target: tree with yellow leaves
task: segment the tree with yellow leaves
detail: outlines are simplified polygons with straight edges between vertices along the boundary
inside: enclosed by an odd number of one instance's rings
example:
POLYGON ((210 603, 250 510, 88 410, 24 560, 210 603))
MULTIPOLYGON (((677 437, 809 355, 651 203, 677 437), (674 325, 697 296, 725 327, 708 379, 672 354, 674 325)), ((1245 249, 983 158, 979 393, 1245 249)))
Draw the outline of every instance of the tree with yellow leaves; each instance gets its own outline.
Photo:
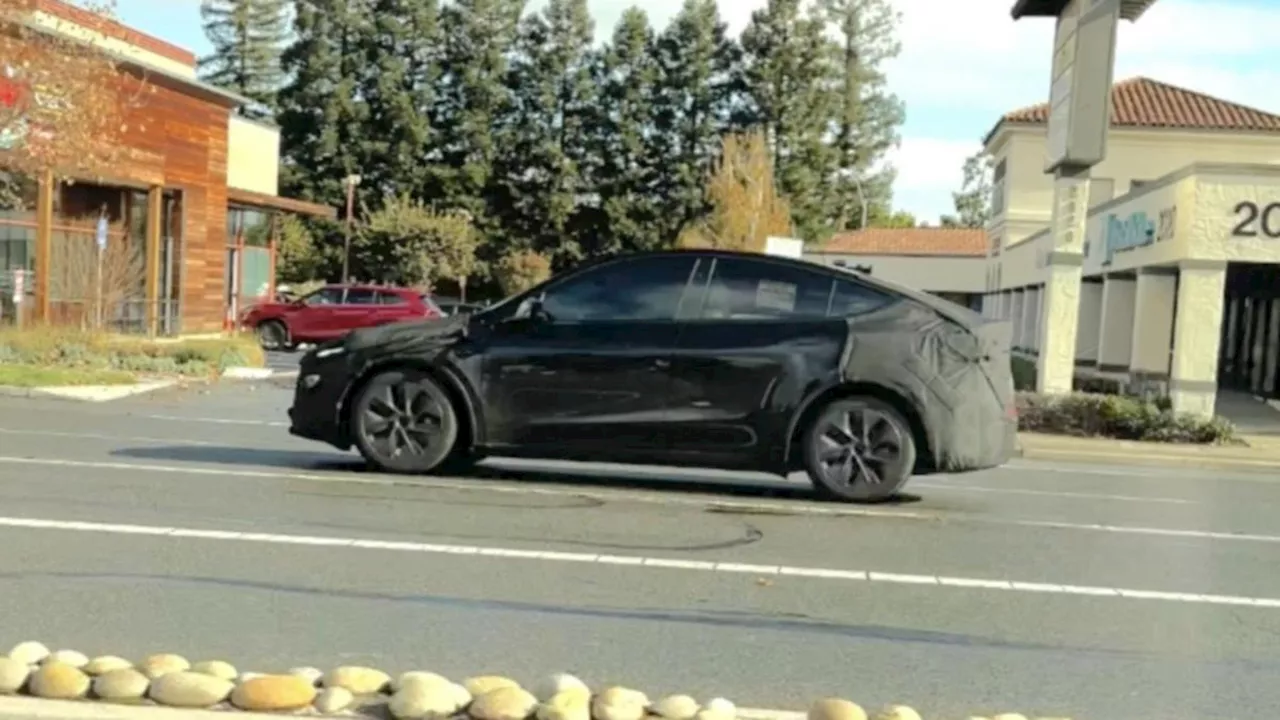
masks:
POLYGON ((784 197, 780 196, 775 185, 772 155, 764 133, 758 131, 746 134, 730 134, 723 139, 721 154, 709 175, 706 196, 712 210, 706 218, 683 231, 677 241, 677 246, 687 248, 709 248, 763 252, 768 236, 791 237, 793 229, 790 205, 784 197))
POLYGON ((140 83, 125 94, 115 60, 90 42, 104 36, 113 15, 111 5, 80 3, 67 14, 76 18, 74 23, 42 10, 42 0, 0 0, 0 202, 18 203, 18 185, 51 170, 60 177, 88 179, 99 177, 116 162, 131 94, 139 93, 140 83))

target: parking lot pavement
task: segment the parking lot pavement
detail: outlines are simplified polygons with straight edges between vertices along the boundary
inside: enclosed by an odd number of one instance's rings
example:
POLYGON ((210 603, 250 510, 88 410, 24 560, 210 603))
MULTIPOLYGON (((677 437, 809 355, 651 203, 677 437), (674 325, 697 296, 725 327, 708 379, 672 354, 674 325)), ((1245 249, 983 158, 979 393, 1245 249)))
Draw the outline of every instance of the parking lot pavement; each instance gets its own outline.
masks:
POLYGON ((497 671, 531 679, 541 672, 568 669, 597 681, 624 681, 652 690, 723 694, 747 706, 798 708, 818 694, 838 693, 867 703, 905 702, 946 717, 1014 709, 1034 715, 1152 719, 1269 717, 1280 705, 1280 689, 1272 680, 1280 666, 1280 576, 1279 483, 1269 476, 1016 462, 998 471, 916 480, 901 503, 863 508, 814 502, 798 478, 502 462, 482 478, 392 478, 362 471, 352 457, 286 436, 282 424, 288 393, 265 383, 90 406, 12 399, 0 401, 0 597, 10 619, 7 634, 98 652, 133 654, 162 649, 229 658, 248 668, 269 669, 305 663, 369 662, 395 669, 421 667, 458 675, 497 671))

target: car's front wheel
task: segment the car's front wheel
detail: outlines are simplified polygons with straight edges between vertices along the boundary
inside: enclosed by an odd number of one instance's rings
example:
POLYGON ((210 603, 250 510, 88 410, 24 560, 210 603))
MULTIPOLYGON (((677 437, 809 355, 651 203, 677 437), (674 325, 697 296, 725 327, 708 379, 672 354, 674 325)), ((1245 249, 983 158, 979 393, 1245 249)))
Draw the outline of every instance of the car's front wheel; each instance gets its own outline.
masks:
POLYGON ((806 430, 803 440, 806 470, 819 494, 842 501, 870 503, 888 500, 895 496, 910 477, 915 465, 917 451, 910 426, 901 413, 887 403, 872 397, 849 397, 834 400, 821 409, 806 430))
POLYGON ((437 468, 451 455, 458 436, 458 419, 447 394, 430 376, 420 371, 408 369, 381 372, 363 387, 352 406, 350 422, 357 448, 369 464, 380 471, 407 474, 428 473, 437 468))

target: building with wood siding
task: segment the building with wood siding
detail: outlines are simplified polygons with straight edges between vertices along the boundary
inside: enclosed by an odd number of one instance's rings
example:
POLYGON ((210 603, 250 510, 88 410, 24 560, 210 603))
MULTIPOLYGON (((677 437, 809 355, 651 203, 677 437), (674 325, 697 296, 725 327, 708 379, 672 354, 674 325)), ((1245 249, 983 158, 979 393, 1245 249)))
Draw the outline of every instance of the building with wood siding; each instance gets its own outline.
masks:
POLYGON ((129 105, 123 139, 125 158, 108 178, 77 178, 71 184, 46 176, 31 184, 30 209, 0 211, 0 283, 5 284, 0 320, 83 324, 90 314, 105 327, 121 331, 176 335, 223 330, 248 301, 274 293, 275 253, 281 213, 334 217, 335 209, 279 196, 279 129, 237 115, 246 99, 199 81, 193 53, 115 22, 106 24, 59 0, 40 0, 31 23, 51 32, 71 33, 100 47, 118 61, 124 88, 147 86, 143 100, 129 105), (98 254, 98 236, 105 221, 110 269, 85 272, 83 266, 98 254))

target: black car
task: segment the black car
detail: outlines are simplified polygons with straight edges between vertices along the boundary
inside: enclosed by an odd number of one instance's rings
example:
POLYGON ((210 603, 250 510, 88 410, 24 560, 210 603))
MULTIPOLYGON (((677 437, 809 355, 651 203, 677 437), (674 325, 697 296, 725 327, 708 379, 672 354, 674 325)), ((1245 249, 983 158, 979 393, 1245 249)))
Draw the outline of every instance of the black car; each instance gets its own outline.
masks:
POLYGON ((1006 463, 1016 448, 1016 414, 1010 364, 1010 327, 942 299, 863 275, 792 259, 732 252, 691 250, 638 254, 597 262, 558 276, 476 314, 366 328, 310 351, 303 358, 290 417, 292 434, 348 449, 354 446, 377 469, 398 473, 456 472, 487 455, 706 467, 786 473, 805 469, 820 493, 847 501, 879 501, 894 495, 911 475, 987 468, 1006 463))

